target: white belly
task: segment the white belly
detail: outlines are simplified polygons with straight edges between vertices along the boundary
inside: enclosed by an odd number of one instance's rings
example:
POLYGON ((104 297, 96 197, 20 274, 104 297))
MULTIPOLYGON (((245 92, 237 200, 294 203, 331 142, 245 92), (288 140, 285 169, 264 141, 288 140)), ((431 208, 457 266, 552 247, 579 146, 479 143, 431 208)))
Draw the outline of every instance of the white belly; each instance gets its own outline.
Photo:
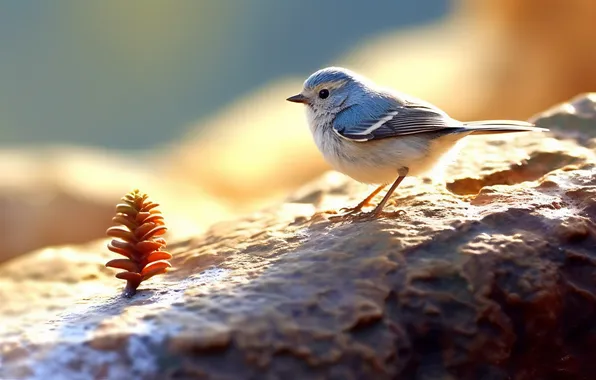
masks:
POLYGON ((414 135, 364 142, 355 142, 344 139, 338 136, 328 128, 326 131, 318 131, 314 134, 315 142, 327 162, 335 169, 360 182, 373 184, 390 183, 396 180, 400 168, 408 168, 408 176, 418 176, 432 169, 438 162, 465 134, 450 134, 431 140, 425 135, 414 135))

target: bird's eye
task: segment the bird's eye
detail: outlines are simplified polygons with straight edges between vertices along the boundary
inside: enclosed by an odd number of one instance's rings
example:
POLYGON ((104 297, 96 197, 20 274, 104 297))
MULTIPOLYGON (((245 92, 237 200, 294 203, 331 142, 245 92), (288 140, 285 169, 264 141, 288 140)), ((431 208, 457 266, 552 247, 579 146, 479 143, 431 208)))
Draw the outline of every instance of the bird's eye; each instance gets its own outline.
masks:
POLYGON ((326 99, 329 95, 329 91, 327 89, 323 89, 319 91, 319 97, 322 99, 326 99))

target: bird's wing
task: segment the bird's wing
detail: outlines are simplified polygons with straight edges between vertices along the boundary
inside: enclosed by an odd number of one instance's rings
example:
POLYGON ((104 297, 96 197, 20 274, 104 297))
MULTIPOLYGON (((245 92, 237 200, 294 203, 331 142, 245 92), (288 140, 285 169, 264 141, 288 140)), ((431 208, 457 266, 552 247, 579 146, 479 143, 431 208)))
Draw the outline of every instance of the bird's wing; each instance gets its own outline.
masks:
POLYGON ((333 128, 336 133, 343 138, 358 142, 362 142, 406 135, 440 131, 448 129, 455 131, 462 129, 462 125, 451 118, 439 109, 420 103, 413 103, 405 102, 401 104, 393 104, 379 112, 371 111, 370 107, 365 110, 363 105, 359 104, 351 107, 339 113, 333 122, 333 128))

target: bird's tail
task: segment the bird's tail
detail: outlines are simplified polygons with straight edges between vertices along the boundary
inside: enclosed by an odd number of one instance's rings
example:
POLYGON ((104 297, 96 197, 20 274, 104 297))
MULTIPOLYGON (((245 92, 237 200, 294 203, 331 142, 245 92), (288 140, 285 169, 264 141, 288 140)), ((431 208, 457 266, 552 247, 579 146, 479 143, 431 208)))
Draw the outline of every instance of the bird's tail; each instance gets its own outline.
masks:
POLYGON ((537 127, 534 124, 522 121, 508 120, 486 120, 482 121, 463 122, 465 130, 471 130, 474 135, 520 132, 541 132, 548 131, 548 129, 537 127))

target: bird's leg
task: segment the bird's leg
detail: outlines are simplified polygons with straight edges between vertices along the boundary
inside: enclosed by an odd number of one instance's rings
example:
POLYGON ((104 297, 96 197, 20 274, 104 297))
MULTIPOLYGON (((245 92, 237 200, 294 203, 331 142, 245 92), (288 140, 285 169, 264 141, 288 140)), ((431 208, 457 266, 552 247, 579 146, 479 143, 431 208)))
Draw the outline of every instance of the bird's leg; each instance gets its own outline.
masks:
POLYGON ((382 190, 388 185, 384 184, 379 186, 362 201, 357 205, 355 207, 349 208, 341 208, 340 211, 346 213, 346 215, 353 214, 361 211, 363 207, 370 206, 370 201, 382 190))
POLYGON ((398 170, 398 177, 395 181, 391 186, 379 204, 375 208, 371 213, 371 217, 375 218, 380 216, 385 205, 395 190, 403 180, 406 176, 409 170, 409 169, 405 167, 398 170))

